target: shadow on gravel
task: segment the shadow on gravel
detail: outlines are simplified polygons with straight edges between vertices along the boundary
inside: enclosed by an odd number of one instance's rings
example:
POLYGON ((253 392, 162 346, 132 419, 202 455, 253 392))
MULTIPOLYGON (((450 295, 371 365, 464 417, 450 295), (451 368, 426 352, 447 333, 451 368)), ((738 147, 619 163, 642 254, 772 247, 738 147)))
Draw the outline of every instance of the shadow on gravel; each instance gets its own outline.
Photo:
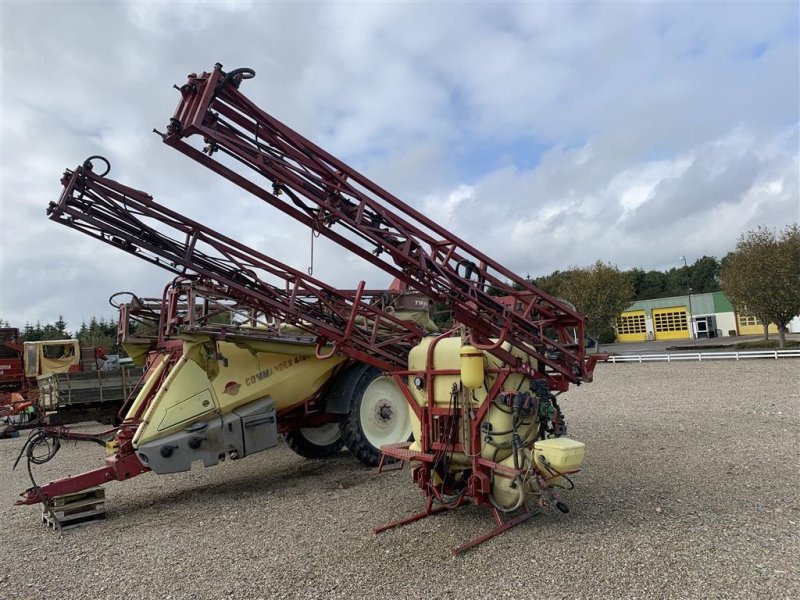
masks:
POLYGON ((325 489, 330 491, 345 490, 350 489, 375 480, 377 476, 377 470, 369 467, 369 470, 361 471, 351 474, 346 477, 338 477, 333 481, 326 481, 325 489))
MULTIPOLYGON (((150 493, 147 498, 120 498, 119 507, 127 511, 174 504, 189 506, 193 503, 230 498, 235 501, 261 495, 266 496, 292 489, 305 484, 307 479, 312 477, 320 479, 316 489, 335 490, 346 489, 360 485, 374 479, 377 473, 374 469, 361 466, 351 455, 344 454, 326 459, 307 460, 278 468, 266 461, 261 465, 261 469, 250 469, 247 475, 236 476, 215 483, 204 483, 198 480, 194 486, 190 474, 185 472, 183 480, 173 482, 179 488, 150 493)), ((208 469, 224 469, 227 465, 221 464, 208 469)))

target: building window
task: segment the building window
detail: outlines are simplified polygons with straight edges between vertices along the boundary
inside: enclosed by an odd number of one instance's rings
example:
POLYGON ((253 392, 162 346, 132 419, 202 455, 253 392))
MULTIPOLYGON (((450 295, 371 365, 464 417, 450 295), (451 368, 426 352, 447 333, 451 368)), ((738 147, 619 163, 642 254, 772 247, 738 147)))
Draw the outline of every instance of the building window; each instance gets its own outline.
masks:
POLYGON ((753 316, 748 316, 738 315, 738 321, 740 327, 754 326, 763 326, 762 322, 757 317, 753 316))
POLYGON ((646 333, 645 314, 634 314, 632 315, 621 315, 617 320, 617 335, 640 334, 646 333))

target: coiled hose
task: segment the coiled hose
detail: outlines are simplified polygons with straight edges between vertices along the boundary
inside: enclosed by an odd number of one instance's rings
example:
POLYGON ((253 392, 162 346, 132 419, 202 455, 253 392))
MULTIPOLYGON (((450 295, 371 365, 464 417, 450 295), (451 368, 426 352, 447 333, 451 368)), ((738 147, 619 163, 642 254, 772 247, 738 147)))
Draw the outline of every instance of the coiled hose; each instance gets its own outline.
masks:
POLYGON ((61 447, 61 435, 59 431, 43 429, 32 431, 22 448, 12 468, 15 470, 24 454, 26 458, 28 474, 33 488, 38 491, 40 488, 36 483, 32 473, 32 465, 40 465, 49 462, 57 453, 61 447))

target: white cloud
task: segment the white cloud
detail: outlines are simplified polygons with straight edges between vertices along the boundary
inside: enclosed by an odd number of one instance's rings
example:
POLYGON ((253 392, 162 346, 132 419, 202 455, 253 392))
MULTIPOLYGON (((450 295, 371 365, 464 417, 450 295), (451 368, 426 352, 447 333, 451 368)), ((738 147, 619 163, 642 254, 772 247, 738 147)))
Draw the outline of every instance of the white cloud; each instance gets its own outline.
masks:
POLYGON ((429 196, 423 199, 422 208, 424 214, 438 224, 445 227, 449 227, 456 213, 463 204, 470 201, 475 195, 475 191, 473 187, 468 185, 460 185, 443 196, 435 195, 429 196))
MULTIPOLYGON (((1 195, 0 200, 0 316, 17 324, 64 315, 73 327, 93 314, 111 315, 105 299, 118 288, 157 296, 170 275, 46 220, 43 209, 58 197, 60 173, 92 154, 106 154, 113 164, 112 177, 153 194, 159 201, 303 271, 310 265, 309 234, 303 227, 162 144, 151 128, 163 129, 179 99, 171 84, 183 83, 186 73, 210 69, 219 60, 227 69, 249 65, 258 75, 242 89, 259 105, 516 272, 537 275, 602 258, 624 267, 665 268, 673 265, 675 256, 725 255, 741 232, 760 224, 778 226, 800 219, 798 7, 794 4, 572 3, 447 4, 351 3, 135 2, 98 4, 2 3, 1 195)), ((389 284, 387 276, 320 238, 315 247, 315 276, 345 288, 364 278, 373 287, 389 284)))

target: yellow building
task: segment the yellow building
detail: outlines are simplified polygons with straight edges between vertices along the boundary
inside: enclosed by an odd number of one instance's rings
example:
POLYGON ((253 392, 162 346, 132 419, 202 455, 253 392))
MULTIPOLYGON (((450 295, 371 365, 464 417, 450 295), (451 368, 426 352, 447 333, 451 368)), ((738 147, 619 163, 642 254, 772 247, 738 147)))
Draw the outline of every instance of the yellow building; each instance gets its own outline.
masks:
MULTIPOLYGON (((682 340, 734 336, 763 335, 763 325, 757 317, 739 314, 735 312, 731 303, 722 292, 692 294, 690 304, 688 296, 683 296, 637 301, 619 315, 615 322, 616 342, 641 342, 651 340, 682 340), (690 321, 693 329, 691 337, 689 332, 690 321)), ((796 318, 789 326, 790 331, 800 331, 800 318, 796 318)), ((772 322, 768 327, 769 334, 778 334, 778 327, 772 322)))
POLYGON ((637 301, 627 310, 621 313, 616 322, 616 338, 618 342, 641 342, 649 340, 676 340, 698 338, 709 338, 733 335, 739 335, 736 317, 733 307, 727 298, 720 292, 700 294, 693 294, 690 301, 689 296, 683 296, 637 301), (693 328, 690 336, 690 324, 693 328))

